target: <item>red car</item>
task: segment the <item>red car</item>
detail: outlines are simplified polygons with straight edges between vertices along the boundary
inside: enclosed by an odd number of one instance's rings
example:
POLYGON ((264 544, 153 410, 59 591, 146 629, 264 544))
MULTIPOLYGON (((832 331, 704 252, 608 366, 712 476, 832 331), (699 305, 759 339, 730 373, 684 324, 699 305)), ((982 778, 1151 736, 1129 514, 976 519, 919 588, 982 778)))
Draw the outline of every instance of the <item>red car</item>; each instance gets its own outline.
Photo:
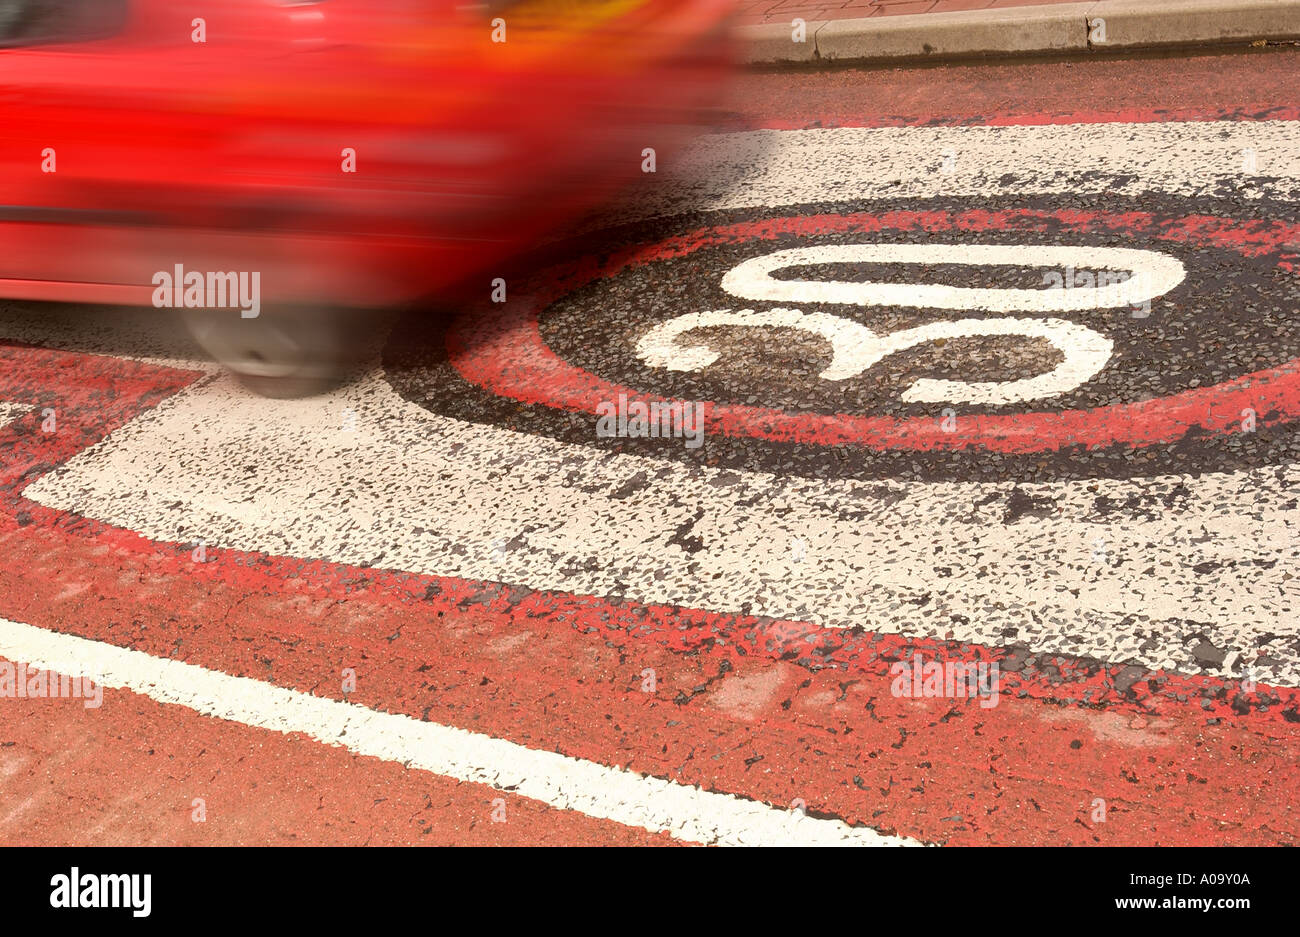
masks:
POLYGON ((720 82, 728 59, 726 24, 731 0, 531 0, 488 4, 435 0, 208 0, 12 0, 0 15, 0 297, 178 307, 203 345, 257 390, 280 395, 314 389, 340 368, 361 317, 347 312, 409 303, 492 268, 606 197, 617 182, 641 172, 646 147, 661 158, 720 82))

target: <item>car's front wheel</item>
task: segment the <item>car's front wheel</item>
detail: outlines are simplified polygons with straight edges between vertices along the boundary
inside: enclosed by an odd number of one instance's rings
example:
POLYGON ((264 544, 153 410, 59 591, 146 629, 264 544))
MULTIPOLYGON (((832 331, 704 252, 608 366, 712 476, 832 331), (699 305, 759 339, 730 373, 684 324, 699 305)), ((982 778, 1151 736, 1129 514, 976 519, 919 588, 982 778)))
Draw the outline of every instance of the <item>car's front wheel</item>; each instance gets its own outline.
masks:
POLYGON ((230 370, 242 384, 260 395, 278 398, 304 397, 326 392, 337 386, 361 362, 376 324, 371 316, 356 310, 262 309, 256 317, 243 318, 239 310, 185 309, 182 318, 195 341, 218 362, 230 370))

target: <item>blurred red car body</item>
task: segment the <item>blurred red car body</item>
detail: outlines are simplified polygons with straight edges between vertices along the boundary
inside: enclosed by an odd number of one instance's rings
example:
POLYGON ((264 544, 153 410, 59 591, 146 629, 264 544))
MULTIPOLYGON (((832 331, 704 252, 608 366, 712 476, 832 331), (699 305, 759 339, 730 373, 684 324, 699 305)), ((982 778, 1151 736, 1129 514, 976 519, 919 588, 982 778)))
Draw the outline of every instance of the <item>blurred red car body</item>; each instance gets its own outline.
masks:
POLYGON ((727 60, 725 27, 731 0, 542 0, 498 5, 402 0, 329 0, 292 4, 273 0, 32 0, 11 5, 0 30, 0 297, 150 305, 156 271, 261 271, 262 304, 374 307, 414 300, 503 260, 604 198, 617 180, 640 172, 644 147, 668 150, 682 121, 721 79, 727 60))

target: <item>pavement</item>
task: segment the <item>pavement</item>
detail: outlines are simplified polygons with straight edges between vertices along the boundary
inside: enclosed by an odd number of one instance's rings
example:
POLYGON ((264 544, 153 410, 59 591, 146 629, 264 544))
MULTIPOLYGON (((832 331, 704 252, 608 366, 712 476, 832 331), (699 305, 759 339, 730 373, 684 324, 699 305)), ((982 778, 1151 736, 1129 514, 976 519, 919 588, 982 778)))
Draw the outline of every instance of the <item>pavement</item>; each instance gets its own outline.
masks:
POLYGON ((5 303, 0 316, 0 841, 38 844, 1123 844, 1294 845, 1300 842, 1300 636, 1296 500, 1300 485, 1300 109, 1298 49, 1130 61, 1115 58, 880 70, 742 74, 726 124, 662 164, 589 232, 511 276, 508 302, 413 312, 374 333, 369 363, 334 394, 295 402, 255 398, 197 352, 176 323, 158 311, 5 303), (81 680, 51 694, 31 671, 81 680), (658 404, 657 435, 639 418, 658 404))
POLYGON ((1090 54, 1178 48, 1291 42, 1300 39, 1300 0, 1089 0, 1085 2, 1029 0, 741 0, 736 26, 744 61, 753 64, 801 63, 806 64, 923 62, 1004 56, 1090 54))

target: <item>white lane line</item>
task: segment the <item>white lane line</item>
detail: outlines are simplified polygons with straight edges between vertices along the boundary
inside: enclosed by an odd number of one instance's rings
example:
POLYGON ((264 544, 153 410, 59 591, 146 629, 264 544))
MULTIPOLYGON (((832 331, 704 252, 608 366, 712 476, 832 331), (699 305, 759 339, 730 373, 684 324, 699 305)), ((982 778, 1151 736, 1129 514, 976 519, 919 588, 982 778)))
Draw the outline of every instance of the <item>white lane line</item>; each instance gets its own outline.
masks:
POLYGON ((655 832, 666 831, 679 840, 722 845, 810 845, 901 846, 921 843, 764 804, 557 754, 530 749, 501 739, 311 695, 100 642, 0 619, 0 656, 72 677, 92 677, 105 686, 129 690, 165 704, 179 705, 204 715, 285 734, 300 733, 323 743, 466 782, 482 784, 566 810, 655 832))

